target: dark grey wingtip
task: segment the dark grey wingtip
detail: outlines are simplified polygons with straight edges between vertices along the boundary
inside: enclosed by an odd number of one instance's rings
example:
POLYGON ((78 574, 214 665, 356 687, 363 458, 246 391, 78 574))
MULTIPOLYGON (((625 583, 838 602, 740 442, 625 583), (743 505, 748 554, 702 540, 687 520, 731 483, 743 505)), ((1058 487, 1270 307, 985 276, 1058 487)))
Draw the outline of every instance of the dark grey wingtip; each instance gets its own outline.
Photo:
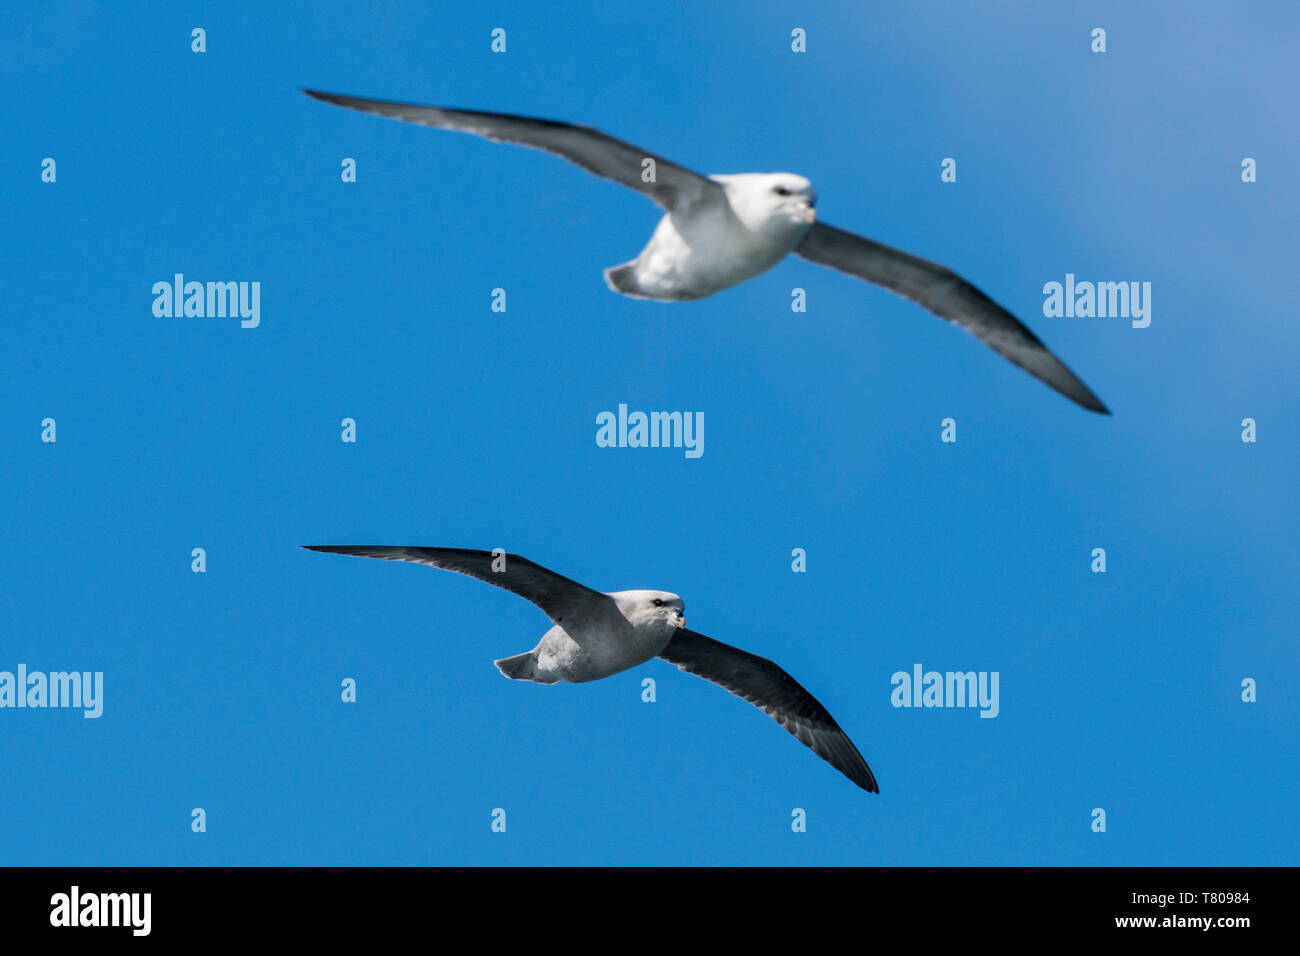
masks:
MULTIPOLYGON (((849 777, 849 780, 869 794, 879 794, 879 789, 877 781, 874 774, 858 752, 858 756, 862 761, 862 770, 865 770, 865 781, 861 780, 856 777, 849 777)), ((856 753, 856 746, 854 750, 856 753)))
POLYGON ((1090 401, 1080 401, 1079 404, 1086 409, 1105 416, 1112 416, 1113 414, 1107 406, 1103 402, 1090 392, 1089 393, 1090 401))
POLYGON ((846 773, 844 774, 850 782, 861 789, 866 793, 878 795, 880 791, 876 780, 869 767, 867 767, 865 779, 860 779, 856 776, 850 776, 846 773))
POLYGON ((1051 351, 1038 342, 1043 351, 1055 364, 1056 368, 1048 371, 1031 368, 1013 359, 1013 363, 1019 366, 1063 396, 1086 410, 1108 416, 1112 414, 1109 409, 1091 389, 1051 351))
POLYGON ((304 87, 300 88, 303 93, 313 99, 335 105, 345 106, 349 105, 347 101, 350 98, 340 94, 331 93, 304 87))

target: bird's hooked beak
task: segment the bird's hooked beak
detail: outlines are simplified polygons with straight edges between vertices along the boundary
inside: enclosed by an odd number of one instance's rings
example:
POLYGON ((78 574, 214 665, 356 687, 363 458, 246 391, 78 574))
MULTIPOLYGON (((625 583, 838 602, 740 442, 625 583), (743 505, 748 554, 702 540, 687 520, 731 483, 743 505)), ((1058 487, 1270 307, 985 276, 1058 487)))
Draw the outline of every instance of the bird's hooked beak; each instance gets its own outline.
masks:
POLYGON ((811 198, 806 199, 802 205, 801 212, 801 217, 811 225, 816 219, 816 197, 811 198))
POLYGON ((674 617, 675 626, 681 629, 685 629, 686 623, 684 611, 678 610, 674 617))

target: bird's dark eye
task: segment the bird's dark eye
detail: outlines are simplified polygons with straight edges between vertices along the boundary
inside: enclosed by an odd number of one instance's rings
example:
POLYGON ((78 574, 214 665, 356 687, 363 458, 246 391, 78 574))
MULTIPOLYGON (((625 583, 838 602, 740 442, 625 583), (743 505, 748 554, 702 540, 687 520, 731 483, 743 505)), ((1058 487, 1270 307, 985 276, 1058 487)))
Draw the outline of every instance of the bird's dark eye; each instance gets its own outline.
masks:
POLYGON ((663 601, 660 599, 654 599, 653 604, 657 607, 663 606, 663 601))
POLYGON ((789 189, 785 187, 781 186, 777 186, 772 189, 774 193, 780 196, 788 196, 791 194, 789 189))

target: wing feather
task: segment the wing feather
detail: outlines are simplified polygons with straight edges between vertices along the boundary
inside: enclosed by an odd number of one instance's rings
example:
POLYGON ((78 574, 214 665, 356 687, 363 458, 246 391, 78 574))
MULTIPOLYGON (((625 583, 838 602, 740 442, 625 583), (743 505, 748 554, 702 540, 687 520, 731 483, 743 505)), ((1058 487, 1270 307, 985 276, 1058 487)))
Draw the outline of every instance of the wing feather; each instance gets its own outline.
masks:
POLYGON ((571 580, 516 554, 498 554, 489 551, 415 546, 349 546, 304 546, 307 550, 421 564, 467 575, 517 594, 538 606, 556 623, 573 616, 592 613, 600 605, 611 600, 608 596, 571 580))
POLYGON ((724 192, 718 183, 658 155, 617 139, 591 127, 504 113, 470 111, 350 96, 305 89, 304 93, 323 102, 431 127, 470 133, 494 141, 528 146, 557 155, 598 176, 618 182, 648 196, 668 212, 680 212, 701 201, 720 201, 724 192), (643 181, 645 159, 654 159, 654 181, 643 181))
POLYGON ((866 762, 848 737, 818 700, 774 662, 683 628, 676 634, 659 656, 684 671, 716 683, 765 712, 804 744, 867 792, 878 793, 878 785, 866 762))
POLYGON ((996 352, 1088 410, 1110 414, 1101 400, 1018 319, 960 276, 945 267, 825 223, 816 222, 795 252, 801 257, 828 266, 886 288, 961 326, 996 352))

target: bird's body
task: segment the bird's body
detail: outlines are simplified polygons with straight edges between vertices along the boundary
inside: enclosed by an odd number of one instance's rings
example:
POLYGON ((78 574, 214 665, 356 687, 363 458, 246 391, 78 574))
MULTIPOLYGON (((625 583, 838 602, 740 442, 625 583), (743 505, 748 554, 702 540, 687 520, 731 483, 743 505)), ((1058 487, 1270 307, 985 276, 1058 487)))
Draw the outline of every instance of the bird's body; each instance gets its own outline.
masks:
POLYGON ((704 298, 762 273, 791 253, 885 287, 958 325, 1015 364, 1090 411, 1109 413, 1102 401, 1018 319, 964 279, 943 266, 814 219, 815 192, 805 178, 789 173, 716 175, 710 178, 589 127, 510 114, 451 109, 305 90, 311 97, 349 108, 432 127, 467 132, 492 140, 529 146, 561 156, 592 173, 643 193, 666 211, 648 243, 634 260, 605 270, 605 282, 614 291, 635 298, 672 302, 704 298))
POLYGON ((708 177, 723 186, 725 202, 697 203, 663 215, 646 247, 634 260, 604 272, 609 288, 627 296, 662 301, 680 301, 704 298, 749 279, 776 265, 801 243, 815 219, 815 194, 807 180, 790 174, 742 174, 708 177))
POLYGON ((495 552, 416 546, 306 546, 310 550, 421 564, 465 574, 518 594, 540 607, 554 623, 532 651, 494 661, 501 673, 510 678, 544 684, 589 682, 614 675, 658 657, 719 685, 762 710, 866 792, 878 792, 877 782, 864 759, 825 708, 787 673, 771 661, 685 629, 684 601, 672 592, 648 590, 598 592, 517 555, 495 552))
POLYGON ((510 678, 548 684, 559 682, 584 683, 604 678, 647 662, 658 656, 672 638, 677 626, 668 615, 647 618, 637 614, 647 599, 658 597, 666 602, 665 607, 681 607, 680 597, 665 592, 628 591, 607 593, 610 602, 596 604, 590 614, 570 618, 551 627, 531 652, 495 661, 501 672, 510 678))

